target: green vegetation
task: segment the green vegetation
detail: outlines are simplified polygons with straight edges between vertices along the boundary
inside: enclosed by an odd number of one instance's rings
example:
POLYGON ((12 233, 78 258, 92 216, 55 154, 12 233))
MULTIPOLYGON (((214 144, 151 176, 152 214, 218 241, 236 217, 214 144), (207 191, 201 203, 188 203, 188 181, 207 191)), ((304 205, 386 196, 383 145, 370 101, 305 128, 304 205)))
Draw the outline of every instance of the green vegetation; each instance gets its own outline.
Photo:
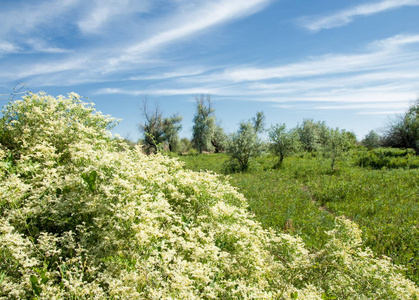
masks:
POLYGON ((411 148, 415 150, 417 155, 419 152, 419 99, 417 99, 408 109, 404 114, 400 116, 391 123, 388 127, 383 137, 383 141, 382 142, 384 146, 396 147, 401 148, 411 148))
POLYGON ((194 124, 192 131, 193 131, 193 135, 192 142, 195 148, 200 154, 204 151, 211 151, 213 147, 212 144, 213 137, 216 129, 216 125, 214 113, 212 106, 211 100, 209 95, 196 97, 197 110, 193 120, 194 124))
MULTIPOLYGON (((0 299, 11 299, 419 299, 419 288, 401 273, 401 269, 386 258, 378 257, 362 243, 362 232, 356 223, 347 218, 333 216, 345 212, 347 207, 336 208, 340 198, 355 187, 342 188, 328 179, 343 175, 355 168, 340 161, 338 171, 331 172, 329 162, 315 152, 308 157, 290 157, 285 160, 281 169, 272 170, 273 159, 268 156, 255 157, 250 164, 249 172, 233 174, 229 181, 248 195, 249 201, 223 177, 212 173, 187 170, 179 160, 158 154, 146 156, 139 145, 133 146, 112 137, 108 131, 116 121, 94 110, 93 105, 82 102, 77 94, 56 98, 43 94, 28 94, 21 100, 10 103, 4 107, 0 127, 0 299)), ((407 170, 408 174, 400 179, 402 194, 392 204, 396 211, 405 211, 405 205, 413 206, 418 194, 407 194, 417 180, 415 170, 407 170)), ((197 168, 204 165, 220 171, 228 157, 223 154, 181 156, 188 161, 187 166, 197 168)), ((404 248, 414 249, 415 243, 403 243, 404 248)), ((396 183, 389 172, 387 184, 396 183)), ((371 170, 387 176, 384 170, 371 170)), ((367 242, 374 245, 366 231, 367 242)), ((408 210, 414 217, 418 210, 408 210)), ((407 213, 403 221, 411 220, 407 213)), ((408 226, 418 226, 413 220, 408 226)), ((417 237, 413 230, 412 242, 417 237)), ((389 195, 382 191, 383 199, 389 195)))
POLYGON ((142 143, 145 151, 148 154, 163 150, 166 148, 171 152, 176 152, 181 150, 181 143, 178 134, 182 127, 180 123, 182 119, 182 116, 174 115, 164 119, 160 110, 157 105, 153 111, 149 111, 147 107, 147 102, 145 101, 142 111, 145 123, 139 124, 140 131, 144 136, 142 143))
MULTIPOLYGON (((353 151, 340 162, 336 171, 331 172, 328 161, 320 156, 306 155, 297 155, 287 158, 280 169, 274 169, 276 162, 275 157, 263 156, 256 160, 248 172, 229 174, 229 181, 243 193, 248 200, 250 210, 264 226, 274 228, 279 232, 287 232, 301 236, 308 246, 313 249, 321 249, 327 240, 325 232, 332 228, 334 216, 345 216, 356 222, 363 231, 366 246, 371 247, 376 254, 389 256, 395 263, 406 266, 405 274, 417 283, 419 282, 419 169, 402 168, 408 158, 410 168, 419 166, 419 158, 411 155, 410 150, 379 149, 373 152, 360 149, 353 151), (393 154, 392 163, 379 170, 365 166, 359 167, 359 161, 365 161, 363 157, 374 156, 376 153, 393 154)), ((180 159, 186 163, 186 167, 195 170, 211 170, 217 172, 226 172, 221 163, 228 161, 228 156, 212 154, 200 156, 181 156, 180 159)))

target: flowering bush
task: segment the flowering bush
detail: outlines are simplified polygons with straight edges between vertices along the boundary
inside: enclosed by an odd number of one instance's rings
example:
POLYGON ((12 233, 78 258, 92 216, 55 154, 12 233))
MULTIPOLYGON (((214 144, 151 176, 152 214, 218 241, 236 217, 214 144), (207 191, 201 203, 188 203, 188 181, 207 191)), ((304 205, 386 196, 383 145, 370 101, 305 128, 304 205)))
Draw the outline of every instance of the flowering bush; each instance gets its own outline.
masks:
POLYGON ((246 199, 231 186, 212 173, 198 173, 185 170, 181 162, 159 155, 145 156, 139 146, 132 149, 108 133, 115 120, 94 110, 93 105, 82 102, 77 94, 55 98, 42 93, 29 95, 4 107, 0 126, 0 299, 34 298, 39 299, 336 299, 418 299, 419 291, 417 287, 398 273, 399 268, 385 258, 376 258, 371 251, 362 247, 361 232, 354 223, 343 218, 336 219, 336 228, 329 233, 330 240, 322 251, 310 253, 300 238, 263 229, 247 211, 246 199))

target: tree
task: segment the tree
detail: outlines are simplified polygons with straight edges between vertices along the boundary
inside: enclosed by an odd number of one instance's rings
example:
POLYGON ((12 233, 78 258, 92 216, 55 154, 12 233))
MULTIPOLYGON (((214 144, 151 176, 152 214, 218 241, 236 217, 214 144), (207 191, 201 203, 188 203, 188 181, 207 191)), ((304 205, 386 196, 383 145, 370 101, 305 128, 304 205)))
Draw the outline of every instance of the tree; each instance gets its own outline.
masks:
POLYGON ((336 128, 337 129, 330 129, 328 135, 327 141, 324 150, 325 155, 331 159, 331 168, 333 172, 336 163, 356 142, 356 138, 354 134, 350 132, 336 128))
POLYGON ((368 132, 368 133, 364 138, 362 141, 362 145, 366 147, 370 150, 374 148, 378 148, 379 147, 381 142, 381 138, 380 135, 373 130, 372 130, 368 132))
POLYGON ((145 119, 144 123, 139 125, 139 129, 144 135, 144 140, 143 140, 146 153, 148 154, 157 152, 159 146, 164 140, 162 113, 158 105, 156 105, 153 111, 148 110, 147 100, 145 100, 143 104, 142 113, 145 119))
POLYGON ((185 153, 189 152, 192 148, 192 146, 191 141, 187 138, 182 138, 180 141, 180 147, 179 152, 181 153, 185 153))
POLYGON ((145 149, 148 154, 156 152, 166 144, 170 152, 179 150, 179 138, 178 134, 182 127, 181 124, 182 117, 176 114, 166 118, 162 118, 162 112, 157 104, 155 108, 152 112, 147 107, 147 103, 145 100, 142 111, 145 119, 145 123, 139 125, 140 130, 144 135, 144 143, 145 149))
POLYGON ((215 128, 214 133, 211 140, 211 143, 214 149, 215 153, 217 153, 225 151, 227 147, 228 139, 228 138, 223 129, 221 126, 217 125, 215 128))
POLYGON ((297 132, 294 130, 286 131, 286 124, 278 124, 273 126, 269 129, 268 133, 270 141, 269 147, 271 152, 279 158, 279 160, 275 167, 280 167, 282 164, 284 158, 298 150, 300 145, 299 144, 297 132))
POLYGON ((261 133, 264 129, 265 123, 265 116, 263 112, 261 111, 262 112, 257 112, 255 117, 251 119, 255 130, 257 134, 261 133))
POLYGON ((180 146, 179 131, 181 130, 182 126, 181 124, 182 118, 181 116, 175 114, 170 117, 163 120, 163 124, 164 140, 167 142, 168 146, 170 152, 177 152, 180 150, 180 146))
MULTIPOLYGON (((320 149, 321 144, 320 133, 321 123, 316 123, 311 119, 304 119, 302 124, 297 126, 297 131, 301 145, 303 150, 310 152, 316 151, 320 149)), ((324 144, 324 136, 322 138, 324 144)), ((322 134, 325 135, 323 131, 322 134)))
POLYGON ((389 125, 384 136, 383 142, 384 146, 396 147, 401 148, 413 148, 418 155, 419 153, 419 99, 414 103, 410 106, 406 113, 398 118, 389 125))
POLYGON ((251 122, 246 122, 240 124, 239 130, 231 136, 227 151, 233 160, 233 161, 237 162, 241 171, 245 171, 248 169, 250 160, 255 157, 259 156, 261 151, 261 144, 258 137, 256 130, 251 122))
POLYGON ((212 147, 211 141, 214 134, 215 128, 215 123, 214 110, 212 107, 211 100, 209 95, 202 95, 195 98, 197 105, 197 110, 195 116, 193 120, 194 124, 193 129, 193 135, 192 142, 195 148, 201 153, 204 151, 211 151, 213 146, 212 147))

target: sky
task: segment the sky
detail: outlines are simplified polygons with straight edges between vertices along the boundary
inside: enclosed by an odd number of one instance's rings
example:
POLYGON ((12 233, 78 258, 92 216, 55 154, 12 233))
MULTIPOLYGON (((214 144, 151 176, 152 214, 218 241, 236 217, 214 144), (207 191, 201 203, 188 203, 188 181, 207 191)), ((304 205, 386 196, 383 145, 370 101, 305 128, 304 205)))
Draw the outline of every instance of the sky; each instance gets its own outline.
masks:
POLYGON ((74 92, 95 103, 97 110, 122 120, 113 132, 136 142, 141 136, 137 124, 144 122, 141 109, 145 100, 151 109, 157 105, 165 118, 177 113, 183 117, 181 136, 191 138, 196 105, 195 98, 203 94, 210 95, 217 120, 227 133, 235 132, 241 122, 251 119, 259 111, 264 111, 266 127, 280 123, 292 129, 307 118, 326 122, 328 126, 353 131, 360 140, 371 130, 380 130, 399 114, 403 113, 419 95, 419 0, 315 0, 36 0, 0 0, 0 104, 5 105, 14 88, 22 87, 21 91, 44 92, 56 96, 74 92))

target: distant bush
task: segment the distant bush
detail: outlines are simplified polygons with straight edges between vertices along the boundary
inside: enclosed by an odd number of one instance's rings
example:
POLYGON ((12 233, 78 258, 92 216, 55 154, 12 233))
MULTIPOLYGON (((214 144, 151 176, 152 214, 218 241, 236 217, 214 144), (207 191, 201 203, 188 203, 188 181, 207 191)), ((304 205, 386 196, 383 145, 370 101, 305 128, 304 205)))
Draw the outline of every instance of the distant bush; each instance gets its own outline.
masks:
POLYGON ((375 169, 388 168, 419 168, 419 157, 415 155, 415 150, 411 149, 384 148, 383 148, 378 148, 370 151, 359 152, 362 153, 357 160, 357 164, 362 167, 370 167, 375 169))
POLYGON ((383 137, 383 146, 401 148, 411 148, 415 150, 416 154, 419 154, 419 99, 417 99, 408 109, 404 114, 399 116, 388 125, 383 137))
POLYGON ((368 133, 361 142, 363 146, 367 147, 369 150, 380 147, 382 141, 380 140, 382 139, 380 135, 373 130, 372 130, 368 132, 368 133))
POLYGON ((231 135, 231 138, 227 147, 227 153, 231 156, 230 165, 231 170, 242 171, 247 171, 250 165, 251 160, 257 157, 261 154, 262 146, 261 142, 255 129, 253 125, 249 122, 242 122, 237 132, 231 135))
POLYGON ((91 105, 83 103, 78 95, 72 93, 66 98, 30 93, 22 99, 6 106, 0 121, 0 297, 4 299, 316 299, 418 299, 419 289, 399 273, 400 269, 385 258, 376 258, 372 252, 362 246, 361 233, 356 224, 344 218, 337 218, 335 229, 328 232, 328 241, 320 252, 310 253, 300 238, 263 229, 248 213, 246 199, 231 186, 213 174, 186 171, 180 162, 160 155, 145 156, 140 147, 120 149, 123 144, 111 137, 107 130, 115 123, 113 119, 96 112, 91 105))

